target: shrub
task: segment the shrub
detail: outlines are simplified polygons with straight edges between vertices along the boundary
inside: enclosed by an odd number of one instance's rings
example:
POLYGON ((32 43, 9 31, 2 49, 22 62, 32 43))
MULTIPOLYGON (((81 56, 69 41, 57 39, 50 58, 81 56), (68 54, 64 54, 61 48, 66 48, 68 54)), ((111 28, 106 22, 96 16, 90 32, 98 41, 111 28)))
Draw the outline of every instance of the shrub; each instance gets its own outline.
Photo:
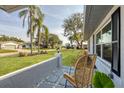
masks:
POLYGON ((28 56, 28 53, 26 52, 19 52, 19 57, 23 57, 28 56))
POLYGON ((104 73, 96 71, 94 76, 93 79, 93 86, 96 88, 114 88, 115 87, 113 81, 104 73))
POLYGON ((41 51, 40 54, 48 54, 48 52, 46 51, 41 51))

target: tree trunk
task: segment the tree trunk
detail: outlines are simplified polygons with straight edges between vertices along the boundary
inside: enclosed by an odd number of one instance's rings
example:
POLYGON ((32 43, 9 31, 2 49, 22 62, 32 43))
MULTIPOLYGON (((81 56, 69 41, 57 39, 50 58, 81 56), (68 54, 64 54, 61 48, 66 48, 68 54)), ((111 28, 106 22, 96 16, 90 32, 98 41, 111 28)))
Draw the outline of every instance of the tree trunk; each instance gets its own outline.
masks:
POLYGON ((32 23, 32 19, 31 21, 32 14, 30 10, 30 41, 31 45, 30 43, 31 52, 31 56, 33 52, 33 32, 32 23))
POLYGON ((40 29, 38 29, 38 54, 40 54, 40 29))
POLYGON ((80 42, 79 44, 78 37, 76 35, 76 29, 74 32, 74 36, 78 45, 79 48, 80 46, 80 42))
POLYGON ((70 40, 71 45, 71 49, 72 47, 73 49, 72 40, 70 40))
POLYGON ((83 40, 81 40, 81 50, 83 47, 83 40))
POLYGON ((54 44, 51 45, 53 50, 54 47, 54 44))
POLYGON ((48 48, 48 42, 46 40, 46 48, 48 48))
POLYGON ((33 42, 32 32, 31 30, 30 36, 30 40, 31 44, 30 45, 31 50, 31 54, 32 56, 33 45, 32 41, 33 42))

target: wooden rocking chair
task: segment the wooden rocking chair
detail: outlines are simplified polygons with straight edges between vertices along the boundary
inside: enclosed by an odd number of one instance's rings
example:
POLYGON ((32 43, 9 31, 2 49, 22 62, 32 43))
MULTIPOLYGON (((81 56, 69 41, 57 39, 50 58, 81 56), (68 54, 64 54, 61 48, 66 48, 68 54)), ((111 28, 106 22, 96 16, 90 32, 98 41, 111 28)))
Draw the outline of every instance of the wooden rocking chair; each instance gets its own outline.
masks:
POLYGON ((64 74, 64 78, 68 80, 66 81, 69 81, 74 87, 79 88, 90 87, 91 85, 93 73, 94 67, 96 60, 96 55, 87 55, 87 54, 83 56, 78 59, 75 65, 75 73, 72 75, 66 74, 68 73, 64 74))

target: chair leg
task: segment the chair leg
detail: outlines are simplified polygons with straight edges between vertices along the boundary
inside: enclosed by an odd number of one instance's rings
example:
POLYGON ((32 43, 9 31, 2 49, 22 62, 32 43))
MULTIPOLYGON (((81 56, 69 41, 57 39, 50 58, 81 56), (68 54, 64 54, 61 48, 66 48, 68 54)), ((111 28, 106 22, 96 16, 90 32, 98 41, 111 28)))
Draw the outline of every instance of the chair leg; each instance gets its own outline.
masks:
POLYGON ((91 83, 89 86, 91 88, 93 88, 91 83))
POLYGON ((65 89, 67 86, 67 79, 65 83, 65 89))
MULTIPOLYGON (((65 89, 67 86, 67 81, 68 83, 67 79, 65 83, 65 89)), ((69 73, 70 75, 71 73, 71 68, 70 66, 69 73)))

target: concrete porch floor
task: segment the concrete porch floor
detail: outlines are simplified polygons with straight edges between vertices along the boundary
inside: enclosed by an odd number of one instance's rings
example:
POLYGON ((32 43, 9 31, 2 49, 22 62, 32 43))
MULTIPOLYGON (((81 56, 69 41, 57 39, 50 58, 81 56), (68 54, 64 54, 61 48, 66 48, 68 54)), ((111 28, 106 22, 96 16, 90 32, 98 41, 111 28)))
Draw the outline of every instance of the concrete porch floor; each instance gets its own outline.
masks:
POLYGON ((53 72, 44 79, 43 79, 37 84, 36 88, 65 88, 65 87, 69 88, 73 88, 73 86, 68 82, 66 80, 63 76, 64 73, 69 73, 70 74, 74 73, 74 68, 70 67, 72 68, 65 66, 63 66, 63 67, 53 71, 53 72))

